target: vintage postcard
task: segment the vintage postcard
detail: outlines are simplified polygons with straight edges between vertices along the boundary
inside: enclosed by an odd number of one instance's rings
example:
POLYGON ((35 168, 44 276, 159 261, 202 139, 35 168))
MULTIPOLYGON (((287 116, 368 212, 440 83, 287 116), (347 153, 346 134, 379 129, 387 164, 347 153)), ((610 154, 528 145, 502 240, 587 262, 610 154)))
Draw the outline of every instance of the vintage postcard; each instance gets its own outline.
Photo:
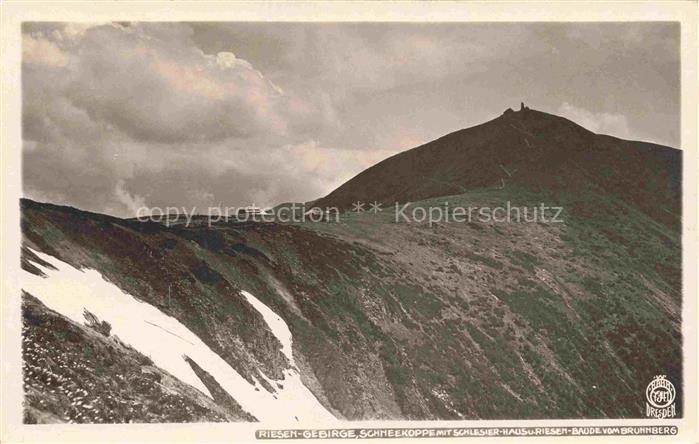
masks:
POLYGON ((256 3, 8 3, 3 4, 2 203, 2 442, 247 442, 372 440, 377 442, 624 441, 697 442, 697 93, 697 4, 693 2, 411 3, 312 2, 256 3))

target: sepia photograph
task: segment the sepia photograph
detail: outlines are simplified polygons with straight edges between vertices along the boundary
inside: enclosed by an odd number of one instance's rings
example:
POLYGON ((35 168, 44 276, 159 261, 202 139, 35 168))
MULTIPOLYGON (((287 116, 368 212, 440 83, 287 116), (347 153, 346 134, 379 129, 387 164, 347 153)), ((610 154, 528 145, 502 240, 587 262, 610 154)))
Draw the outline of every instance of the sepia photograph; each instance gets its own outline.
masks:
POLYGON ((478 20, 302 19, 271 12, 268 19, 176 15, 145 16, 103 13, 72 19, 15 17, 16 77, 16 142, 3 139, 3 260, 3 307, 4 364, 3 404, 17 410, 17 424, 2 423, 23 441, 36 431, 43 442, 54 441, 50 430, 87 431, 87 425, 115 426, 87 440, 130 439, 121 431, 162 431, 181 426, 179 440, 200 441, 195 430, 226 430, 221 439, 230 442, 367 439, 383 441, 514 438, 551 439, 620 437, 696 440, 696 265, 685 262, 696 254, 696 85, 685 82, 696 56, 696 4, 680 1, 694 13, 689 24, 662 12, 642 20, 478 20), (4 389, 15 384, 17 397, 4 389))

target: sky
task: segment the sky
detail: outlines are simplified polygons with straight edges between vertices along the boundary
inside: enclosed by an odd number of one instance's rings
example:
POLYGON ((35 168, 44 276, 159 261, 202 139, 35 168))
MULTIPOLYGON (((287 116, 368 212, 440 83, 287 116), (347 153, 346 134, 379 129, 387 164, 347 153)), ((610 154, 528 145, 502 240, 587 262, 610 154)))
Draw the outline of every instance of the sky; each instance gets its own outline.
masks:
POLYGON ((201 214, 209 207, 270 206, 289 201, 303 202, 322 197, 366 168, 391 155, 491 119, 524 101, 529 107, 564 116, 597 133, 679 147, 680 127, 680 85, 679 24, 667 23, 205 23, 24 23, 23 30, 22 93, 23 138, 22 163, 24 195, 29 198, 122 217, 133 217, 140 207, 196 207, 201 214))

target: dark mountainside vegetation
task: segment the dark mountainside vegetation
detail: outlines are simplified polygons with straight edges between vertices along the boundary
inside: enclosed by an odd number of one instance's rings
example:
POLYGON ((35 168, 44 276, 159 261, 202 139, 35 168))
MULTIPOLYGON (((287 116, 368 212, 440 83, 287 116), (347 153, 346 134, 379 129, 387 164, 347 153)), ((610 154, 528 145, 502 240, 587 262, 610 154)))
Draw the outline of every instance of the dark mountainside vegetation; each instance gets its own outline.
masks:
MULTIPOLYGON (((526 109, 447 136, 384 161, 362 173, 315 204, 349 209, 353 200, 385 202, 384 212, 344 213, 338 223, 224 223, 168 226, 111 217, 22 199, 22 228, 25 245, 74 265, 98 270, 107 280, 183 323, 242 375, 250 379, 261 371, 277 379, 288 362, 259 313, 237 291, 248 290, 285 319, 294 336, 294 356, 306 385, 329 411, 344 419, 643 418, 644 389, 653 376, 666 373, 677 389, 680 413, 682 396, 681 279, 681 155, 671 148, 596 135, 560 117, 526 109), (393 201, 413 202, 410 207, 511 206, 563 206, 562 223, 505 223, 474 221, 467 223, 395 223, 393 201)), ((25 296, 25 336, 47 351, 70 347, 59 331, 73 331, 78 344, 92 343, 90 359, 83 358, 85 378, 103 386, 112 384, 116 376, 101 362, 108 357, 129 374, 140 375, 139 368, 152 369, 144 356, 112 344, 107 328, 94 319, 89 327, 74 325, 25 296)), ((225 393, 219 393, 211 375, 197 373, 217 399, 178 394, 172 401, 190 406, 186 419, 152 411, 157 406, 131 380, 118 382, 134 395, 120 398, 144 410, 128 419, 143 421, 250 420, 225 393)), ((32 421, 80 421, 36 374, 25 372, 28 417, 32 421)), ((128 416, 105 413, 88 419, 95 422, 125 421, 128 416)), ((26 259, 37 260, 24 248, 23 268, 40 274, 26 259)), ((32 360, 25 340, 25 365, 32 360)))

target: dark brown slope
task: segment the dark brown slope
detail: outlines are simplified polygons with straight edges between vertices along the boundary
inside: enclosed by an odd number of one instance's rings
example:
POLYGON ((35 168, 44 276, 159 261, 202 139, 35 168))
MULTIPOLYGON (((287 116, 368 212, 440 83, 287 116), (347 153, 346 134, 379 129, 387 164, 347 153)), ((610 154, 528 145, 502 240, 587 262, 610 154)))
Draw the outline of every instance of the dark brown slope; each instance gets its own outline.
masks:
POLYGON ((525 108, 517 112, 509 110, 498 118, 477 126, 452 133, 434 141, 391 157, 362 172, 316 203, 320 207, 350 208, 354 201, 381 202, 385 205, 410 202, 432 197, 464 193, 467 189, 519 185, 537 191, 579 191, 584 189, 611 194, 638 208, 655 219, 671 225, 678 224, 681 211, 681 151, 656 144, 623 140, 609 136, 595 134, 564 118, 535 110, 525 108))

